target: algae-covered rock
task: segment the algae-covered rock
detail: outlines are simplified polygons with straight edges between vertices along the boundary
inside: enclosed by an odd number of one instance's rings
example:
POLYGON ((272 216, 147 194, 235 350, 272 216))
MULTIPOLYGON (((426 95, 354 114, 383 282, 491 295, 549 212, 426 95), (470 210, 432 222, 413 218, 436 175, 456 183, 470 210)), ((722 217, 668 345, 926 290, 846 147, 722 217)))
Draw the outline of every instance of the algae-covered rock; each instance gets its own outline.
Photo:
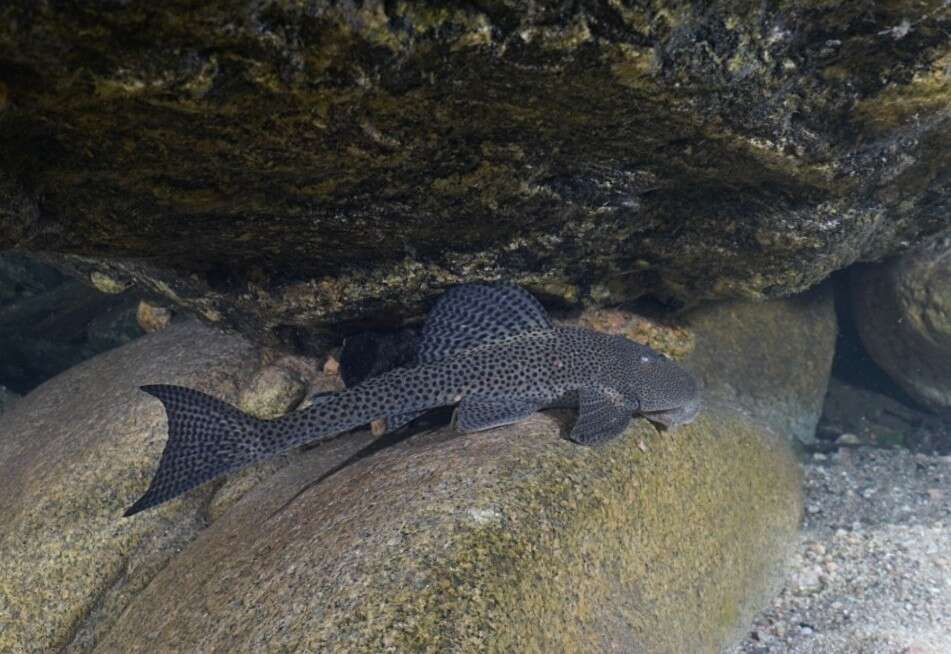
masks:
POLYGON ((294 371, 279 365, 269 365, 258 370, 241 391, 237 406, 249 414, 261 418, 275 418, 297 407, 304 398, 307 388, 302 378, 294 371))
POLYGON ((601 448, 582 448, 563 439, 564 425, 551 415, 537 415, 520 424, 478 434, 460 435, 443 430, 418 436, 339 468, 338 463, 367 441, 363 431, 309 451, 249 493, 172 560, 132 602, 95 652, 152 652, 157 643, 175 651, 426 652, 712 652, 735 637, 775 587, 775 574, 795 536, 800 509, 798 468, 785 443, 730 410, 710 406, 692 426, 664 435, 640 419, 624 437, 601 448))
POLYGON ((761 303, 737 302, 713 304, 687 314, 685 323, 697 343, 686 359, 686 364, 702 380, 704 397, 713 398, 740 408, 786 437, 804 443, 814 443, 816 427, 821 415, 832 364, 837 330, 832 288, 827 284, 799 296, 761 303))
POLYGON ((204 524, 202 510, 211 489, 203 490, 134 520, 122 519, 122 513, 147 486, 165 442, 165 416, 160 404, 136 388, 145 383, 178 383, 197 387, 229 400, 237 397, 238 384, 250 374, 251 346, 242 339, 220 335, 195 323, 177 325, 91 359, 49 381, 18 401, 0 417, 0 582, 0 651, 21 653, 58 651, 71 643, 73 651, 87 651, 116 619, 126 605, 204 524))
POLYGON ((856 324, 863 343, 871 358, 915 400, 930 409, 951 415, 951 236, 945 236, 881 265, 864 267, 854 270, 851 279, 856 324))
POLYGON ((367 321, 397 323, 421 310, 447 284, 480 278, 510 280, 580 299, 654 297, 677 306, 709 298, 771 298, 803 290, 848 264, 897 252, 944 225, 949 208, 951 107, 949 16, 944 0, 865 3, 848 0, 797 3, 705 2, 476 2, 441 7, 422 1, 345 3, 277 1, 55 3, 9 0, 0 6, 0 244, 61 254, 75 273, 117 289, 132 283, 209 321, 235 327, 254 338, 299 345, 307 325, 352 333, 367 321))

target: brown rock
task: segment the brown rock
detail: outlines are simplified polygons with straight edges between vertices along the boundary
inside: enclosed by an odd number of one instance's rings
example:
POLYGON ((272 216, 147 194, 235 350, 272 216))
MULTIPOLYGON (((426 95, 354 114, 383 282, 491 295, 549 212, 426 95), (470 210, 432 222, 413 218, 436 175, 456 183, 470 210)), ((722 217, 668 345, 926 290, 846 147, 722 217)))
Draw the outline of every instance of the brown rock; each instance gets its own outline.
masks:
POLYGON ((570 301, 624 301, 645 295, 692 305, 708 299, 768 299, 800 292, 857 260, 878 259, 945 227, 951 193, 951 90, 947 82, 951 45, 945 0, 867 3, 845 0, 814 2, 487 2, 310 2, 279 0, 214 3, 131 0, 85 3, 6 0, 0 4, 0 73, 9 97, 0 128, 0 246, 58 253, 77 274, 101 273, 121 285, 130 280, 179 308, 262 341, 297 345, 305 324, 343 333, 342 323, 397 322, 418 315, 448 284, 505 278, 570 301))
POLYGON ((856 324, 863 343, 871 357, 915 400, 932 410, 951 413, 951 236, 945 236, 883 264, 856 269, 851 277, 856 324))
POLYGON ((323 368, 324 373, 330 375, 335 375, 339 373, 339 369, 340 365, 338 360, 332 356, 328 356, 324 365, 323 368))

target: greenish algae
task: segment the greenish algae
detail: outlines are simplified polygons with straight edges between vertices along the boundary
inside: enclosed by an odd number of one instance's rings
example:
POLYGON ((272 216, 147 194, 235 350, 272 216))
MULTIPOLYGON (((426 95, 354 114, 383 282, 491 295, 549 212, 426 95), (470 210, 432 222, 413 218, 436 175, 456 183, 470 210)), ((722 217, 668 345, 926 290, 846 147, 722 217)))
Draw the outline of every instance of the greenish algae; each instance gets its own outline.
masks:
POLYGON ((761 593, 779 561, 768 552, 785 552, 798 523, 797 487, 799 482, 794 462, 780 445, 775 452, 765 452, 762 431, 719 415, 720 424, 711 429, 711 420, 688 434, 659 435, 640 425, 620 441, 589 457, 564 457, 556 451, 531 464, 528 480, 523 480, 502 503, 514 509, 501 524, 473 528, 458 540, 406 616, 397 606, 389 628, 402 633, 394 642, 413 651, 615 651, 709 651, 730 640, 748 614, 754 589, 761 593), (713 442, 722 450, 713 458, 706 451, 713 442), (649 448, 643 453, 634 444, 640 437, 649 448), (726 488, 722 480, 734 480, 739 488, 726 488))

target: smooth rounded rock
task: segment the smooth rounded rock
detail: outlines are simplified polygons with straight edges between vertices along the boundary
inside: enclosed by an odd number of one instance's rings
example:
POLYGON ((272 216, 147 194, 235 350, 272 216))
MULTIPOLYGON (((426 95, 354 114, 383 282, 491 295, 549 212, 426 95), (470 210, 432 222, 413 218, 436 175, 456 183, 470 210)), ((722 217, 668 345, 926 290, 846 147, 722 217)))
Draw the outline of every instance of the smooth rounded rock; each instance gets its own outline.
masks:
POLYGON ((745 302, 719 303, 706 306, 688 314, 685 322, 695 339, 694 349, 686 356, 685 363, 702 381, 704 395, 738 407, 791 440, 813 443, 828 384, 835 347, 837 326, 831 286, 826 284, 799 296, 761 303, 745 302))
POLYGON ((240 382, 251 374, 252 347, 243 340, 190 322, 176 325, 89 360, 53 378, 20 399, 0 417, 0 585, 0 652, 88 651, 118 617, 124 608, 205 524, 202 512, 213 486, 131 520, 121 514, 147 486, 165 443, 165 414, 159 403, 137 389, 148 382, 190 385, 233 401, 240 382))
POLYGON ((370 442, 365 430, 306 452, 242 498, 168 564, 132 602, 94 652, 152 652, 158 643, 171 651, 286 652, 714 652, 741 633, 753 613, 777 587, 777 571, 793 543, 800 515, 799 470, 785 442, 729 409, 711 405, 696 422, 676 432, 661 433, 639 419, 625 436, 601 448, 585 448, 564 440, 565 423, 555 414, 536 415, 524 422, 483 433, 460 435, 443 428, 341 465, 370 442))
POLYGON ((304 398, 307 388, 303 379, 294 371, 278 365, 268 365, 257 371, 240 392, 238 405, 243 411, 260 418, 269 419, 278 417, 297 407, 304 398))
POLYGON ((879 265, 862 267, 854 271, 851 278, 856 324, 865 348, 878 365, 914 399, 930 409, 951 414, 951 235, 928 242, 926 246, 911 251, 900 257, 879 265))

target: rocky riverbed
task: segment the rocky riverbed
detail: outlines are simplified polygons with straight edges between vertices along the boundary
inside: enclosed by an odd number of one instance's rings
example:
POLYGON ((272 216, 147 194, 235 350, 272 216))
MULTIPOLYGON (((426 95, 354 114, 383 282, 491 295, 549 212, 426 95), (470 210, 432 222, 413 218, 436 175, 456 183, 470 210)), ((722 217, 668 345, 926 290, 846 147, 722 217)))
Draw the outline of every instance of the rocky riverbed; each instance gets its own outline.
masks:
POLYGON ((783 590, 757 618, 749 635, 732 654, 942 654, 951 651, 951 516, 951 456, 914 453, 907 450, 846 446, 830 453, 814 453, 803 463, 806 509, 798 546, 783 590))

